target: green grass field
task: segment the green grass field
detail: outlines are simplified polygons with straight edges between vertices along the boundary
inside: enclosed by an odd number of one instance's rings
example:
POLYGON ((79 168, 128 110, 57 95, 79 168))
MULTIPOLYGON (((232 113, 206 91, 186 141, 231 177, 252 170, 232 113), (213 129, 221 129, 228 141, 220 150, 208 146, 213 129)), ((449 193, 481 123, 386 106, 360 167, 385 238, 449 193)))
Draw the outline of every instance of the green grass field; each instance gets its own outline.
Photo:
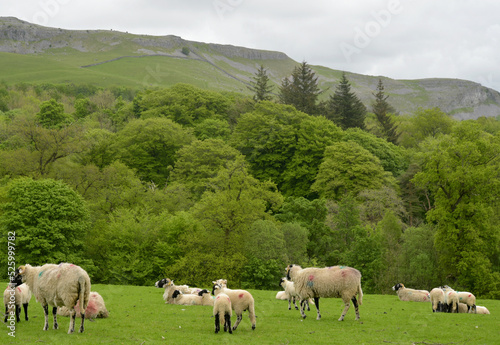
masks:
MULTIPOLYGON (((8 335, 9 330, 5 324, 0 339, 0 344, 192 344, 388 344, 498 344, 500 340, 500 324, 497 316, 500 312, 500 300, 479 300, 477 304, 486 306, 492 315, 454 314, 432 313, 430 303, 400 302, 395 295, 365 295, 360 310, 361 319, 357 321, 352 307, 343 322, 337 321, 343 308, 341 299, 320 299, 322 319, 317 322, 315 307, 307 313, 308 317, 303 320, 295 309, 288 310, 286 301, 274 299, 277 291, 250 290, 256 301, 257 326, 253 332, 246 312, 238 328, 232 335, 224 332, 215 334, 211 307, 168 305, 162 300, 163 290, 154 287, 120 286, 94 284, 92 290, 100 293, 103 297, 110 315, 108 319, 98 319, 92 322, 86 321, 85 332, 68 335, 69 317, 58 317, 59 329, 53 331, 51 318, 49 324, 51 328, 47 331, 42 331, 44 320, 42 307, 32 298, 29 308, 29 321, 24 321, 24 311, 20 323, 16 325, 15 339, 8 335)), ((81 322, 77 318, 76 331, 81 322)))

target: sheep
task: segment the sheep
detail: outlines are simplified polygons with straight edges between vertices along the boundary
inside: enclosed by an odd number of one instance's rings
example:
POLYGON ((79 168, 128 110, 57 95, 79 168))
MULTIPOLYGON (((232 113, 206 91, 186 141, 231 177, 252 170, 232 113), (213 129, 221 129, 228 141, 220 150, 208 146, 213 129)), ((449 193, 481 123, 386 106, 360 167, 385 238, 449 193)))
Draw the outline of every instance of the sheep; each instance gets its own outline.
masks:
POLYGON ((467 305, 467 309, 469 313, 475 313, 476 311, 476 298, 472 293, 468 292, 457 291, 459 302, 465 303, 467 305))
POLYGON ((231 300, 227 294, 219 292, 214 301, 213 314, 215 317, 215 333, 218 333, 220 329, 220 317, 224 314, 224 332, 228 332, 232 334, 231 322, 232 310, 232 305, 231 300))
MULTIPOLYGON (((85 311, 85 318, 92 322, 96 318, 106 318, 110 315, 105 305, 104 300, 101 295, 97 292, 90 291, 89 301, 87 307, 85 311)), ((58 307, 57 314, 63 316, 70 316, 69 308, 62 306, 64 307, 58 307)), ((74 308, 77 314, 80 313, 79 304, 79 300, 74 308)))
MULTIPOLYGON (((300 302, 300 297, 297 293, 293 282, 283 277, 280 281, 280 286, 284 288, 285 289, 285 293, 288 298, 287 299, 289 303, 288 304, 288 309, 291 310, 291 306, 292 300, 296 310, 298 310, 298 308, 296 304, 296 299, 298 298, 300 302)), ((310 299, 305 301, 303 302, 307 304, 307 309, 309 312, 310 308, 309 303, 315 303, 310 299)))
MULTIPOLYGON (((345 307, 338 321, 343 321, 343 320, 350 306, 350 300, 355 305, 356 320, 360 319, 357 296, 358 294, 360 306, 362 303, 361 273, 357 269, 345 266, 336 266, 321 268, 310 267, 302 269, 301 266, 292 264, 287 266, 286 270, 287 274, 287 279, 294 282, 296 291, 304 301, 309 298, 314 298, 315 305, 317 310, 317 320, 321 319, 319 304, 319 297, 328 297, 342 298, 345 307)), ((303 318, 307 318, 304 312, 305 304, 301 302, 301 314, 303 318)))
POLYGON ((22 279, 29 287, 36 299, 43 307, 45 319, 43 330, 48 330, 48 305, 53 307, 52 311, 54 323, 53 328, 58 330, 57 315, 57 307, 64 306, 70 310, 70 322, 68 334, 73 334, 76 314, 74 307, 79 299, 80 305, 81 323, 79 332, 84 332, 84 327, 85 313, 89 300, 91 284, 87 272, 80 267, 69 263, 60 263, 59 265, 53 264, 46 264, 42 266, 32 266, 28 264, 19 267, 16 271, 16 275, 20 275, 22 279))
POLYGON ((489 310, 485 307, 483 306, 476 306, 476 314, 490 314, 489 310))
POLYGON ((276 299, 281 300, 288 300, 289 297, 288 296, 285 291, 278 291, 276 295, 276 299))
POLYGON ((214 281, 213 284, 212 294, 216 297, 221 293, 228 295, 231 301, 231 305, 237 316, 237 319, 233 326, 233 332, 237 328, 242 319, 242 315, 245 310, 249 310, 249 316, 253 331, 256 327, 256 321, 254 305, 254 298, 248 291, 244 290, 235 290, 229 289, 214 281))
POLYGON ((165 303, 173 304, 172 297, 173 291, 178 290, 185 294, 196 294, 203 290, 202 289, 196 288, 191 288, 187 285, 175 285, 173 281, 167 277, 156 282, 155 285, 156 287, 165 289, 163 296, 165 303))
POLYGON ((391 288, 397 292, 398 298, 402 301, 426 302, 430 302, 430 295, 429 291, 425 290, 419 290, 408 288, 407 288, 401 283, 396 284, 396 285, 391 288))
POLYGON ((456 312, 461 313, 468 313, 468 306, 464 303, 460 303, 459 301, 458 307, 458 311, 456 312))
POLYGON ((432 306, 433 313, 434 312, 443 312, 445 307, 445 295, 444 291, 440 288, 433 288, 430 292, 430 299, 432 306))
POLYGON ((5 317, 4 322, 7 322, 7 318, 9 314, 8 308, 9 309, 15 308, 14 312, 16 317, 16 321, 20 323, 21 305, 23 305, 25 316, 25 320, 28 321, 28 306, 31 299, 31 292, 28 286, 22 282, 22 277, 18 276, 12 276, 11 283, 9 283, 4 293, 5 317))
POLYGON ((199 293, 195 294, 184 294, 178 290, 174 290, 172 295, 172 299, 174 304, 185 305, 191 305, 214 306, 214 300, 211 296, 209 291, 203 288, 199 293))
POLYGON ((459 309, 459 300, 457 292, 450 287, 446 285, 440 288, 445 292, 445 304, 446 312, 453 313, 457 313, 459 312, 458 307, 459 309))

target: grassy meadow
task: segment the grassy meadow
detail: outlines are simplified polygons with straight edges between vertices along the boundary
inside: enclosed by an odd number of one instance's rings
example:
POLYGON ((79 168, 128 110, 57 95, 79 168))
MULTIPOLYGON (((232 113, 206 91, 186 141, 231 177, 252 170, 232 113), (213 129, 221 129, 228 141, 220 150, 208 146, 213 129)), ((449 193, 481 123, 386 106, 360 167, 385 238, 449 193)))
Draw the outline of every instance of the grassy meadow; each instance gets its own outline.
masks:
MULTIPOLYGON (((69 317, 58 317, 59 329, 53 331, 51 317, 49 331, 42 331, 44 320, 42 307, 32 298, 28 312, 30 319, 26 322, 22 313, 21 322, 16 325, 15 339, 8 335, 9 329, 4 325, 0 340, 1 344, 196 344, 374 344, 498 344, 500 337, 500 325, 498 316, 500 312, 500 300, 479 300, 477 304, 486 306, 492 315, 453 314, 432 313, 430 303, 402 302, 394 295, 365 295, 360 310, 361 320, 355 321, 354 308, 350 309, 343 322, 337 322, 343 308, 341 299, 320 299, 322 320, 316 321, 316 309, 312 306, 306 319, 302 319, 298 310, 288 310, 287 301, 275 300, 276 291, 249 290, 256 300, 257 327, 253 332, 246 311, 238 328, 232 335, 222 332, 215 334, 211 307, 201 306, 185 306, 165 304, 162 297, 163 289, 144 286, 123 286, 94 284, 91 289, 100 293, 103 297, 110 315, 108 319, 98 319, 92 322, 86 321, 85 333, 67 334, 69 317)), ((75 330, 79 329, 80 319, 77 319, 75 330)))

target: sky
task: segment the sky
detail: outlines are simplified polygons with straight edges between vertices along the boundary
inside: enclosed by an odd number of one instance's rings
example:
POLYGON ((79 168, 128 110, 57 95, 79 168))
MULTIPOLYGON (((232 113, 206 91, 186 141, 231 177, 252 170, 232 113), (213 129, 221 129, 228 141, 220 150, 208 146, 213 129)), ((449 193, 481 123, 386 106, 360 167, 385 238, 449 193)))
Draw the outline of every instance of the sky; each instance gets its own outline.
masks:
POLYGON ((296 61, 344 71, 396 79, 451 78, 470 80, 500 91, 500 0, 311 0, 307 1, 289 0, 101 0, 2 0, 0 4, 0 16, 12 16, 33 23, 56 28, 81 30, 92 29, 114 30, 132 33, 160 36, 175 35, 187 40, 209 43, 216 43, 283 52, 296 61))

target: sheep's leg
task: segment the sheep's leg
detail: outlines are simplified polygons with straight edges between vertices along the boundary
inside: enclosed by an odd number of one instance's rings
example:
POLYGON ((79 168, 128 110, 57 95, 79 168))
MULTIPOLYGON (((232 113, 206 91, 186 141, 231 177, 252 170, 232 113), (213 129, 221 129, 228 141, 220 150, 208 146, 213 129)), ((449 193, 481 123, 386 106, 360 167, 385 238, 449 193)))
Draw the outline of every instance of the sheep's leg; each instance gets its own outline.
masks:
POLYGON ((339 317, 338 321, 343 321, 344 318, 348 310, 349 310, 350 304, 349 300, 345 301, 344 300, 345 307, 342 313, 340 319, 339 317))
POLYGON ((73 309, 75 308, 68 308, 69 310, 69 314, 70 322, 68 332, 68 334, 70 334, 74 333, 74 328, 76 316, 76 311, 73 309))
POLYGON ((306 318, 305 310, 304 312, 305 307, 304 300, 301 300, 300 303, 300 311, 302 318, 306 319, 304 318, 306 318))
POLYGON ((58 329, 59 327, 58 328, 57 315, 57 307, 53 307, 52 311, 54 323, 53 324, 54 329, 58 329))
POLYGON ((242 314, 237 314, 237 319, 233 327, 233 331, 236 330, 236 329, 241 321, 242 319, 242 314))
MULTIPOLYGON (((85 317, 85 313, 81 313, 81 323, 79 332, 82 333, 84 332, 84 325, 85 317)), ((75 313, 75 318, 76 316, 76 311, 75 313)))
POLYGON ((220 329, 220 325, 219 314, 218 312, 216 315, 215 313, 215 333, 218 333, 220 329))
POLYGON ((27 303, 23 304, 23 305, 25 316, 25 320, 28 321, 28 303, 27 303))
POLYGON ((356 297, 354 297, 351 299, 355 308, 356 317, 355 320, 359 320, 360 319, 358 303, 356 297))
MULTIPOLYGON (((297 310, 299 309, 296 303, 296 297, 293 297, 293 303, 295 307, 296 311, 297 310)), ((290 303, 289 305, 289 311, 291 308, 290 303)))
POLYGON ((321 316, 319 306, 319 297, 314 297, 314 300, 317 311, 317 320, 320 320, 321 318, 321 316))
POLYGON ((47 331, 49 327, 48 324, 48 305, 44 305, 43 307, 45 320, 45 324, 44 325, 43 330, 47 331))
POLYGON ((231 334, 232 334, 231 323, 231 317, 228 312, 227 314, 226 312, 225 317, 225 330, 224 328, 225 332, 227 327, 227 331, 231 334))
POLYGON ((289 297, 288 300, 289 304, 288 305, 288 309, 291 310, 291 304, 293 297, 289 297))
POLYGON ((7 303, 5 306, 5 314, 4 323, 8 322, 7 321, 7 318, 9 313, 8 308, 9 310, 7 303))

